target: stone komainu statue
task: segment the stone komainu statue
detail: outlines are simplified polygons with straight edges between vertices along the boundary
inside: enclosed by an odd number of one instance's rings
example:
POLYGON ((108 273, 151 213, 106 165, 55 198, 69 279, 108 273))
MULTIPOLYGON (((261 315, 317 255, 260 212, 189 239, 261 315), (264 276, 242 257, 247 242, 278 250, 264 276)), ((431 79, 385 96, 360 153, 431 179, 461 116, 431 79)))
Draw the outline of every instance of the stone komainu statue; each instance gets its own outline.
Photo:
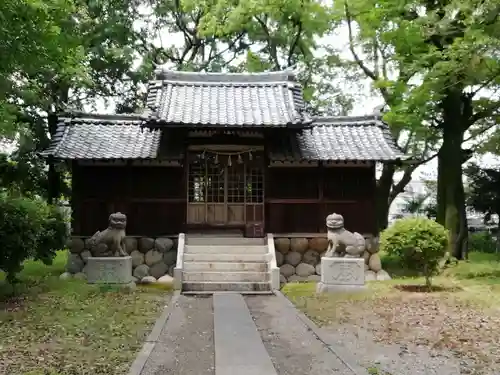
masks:
POLYGON ((113 257, 128 256, 125 247, 125 236, 126 238, 125 230, 127 222, 127 218, 126 215, 119 212, 110 214, 109 219, 109 223, 108 228, 101 232, 101 231, 96 232, 89 240, 91 251, 93 257, 113 257))
POLYGON ((357 258, 361 256, 365 249, 365 240, 363 236, 356 232, 352 233, 344 228, 344 220, 342 215, 333 213, 328 215, 326 219, 328 246, 327 252, 325 254, 326 257, 346 257, 357 258))

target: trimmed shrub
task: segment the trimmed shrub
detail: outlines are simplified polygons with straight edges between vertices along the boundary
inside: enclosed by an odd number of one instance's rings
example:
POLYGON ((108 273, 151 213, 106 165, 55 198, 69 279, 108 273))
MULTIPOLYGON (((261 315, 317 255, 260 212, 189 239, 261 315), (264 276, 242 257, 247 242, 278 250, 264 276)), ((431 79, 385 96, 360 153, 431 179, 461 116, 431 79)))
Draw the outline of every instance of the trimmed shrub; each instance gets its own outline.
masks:
POLYGON ((438 273, 440 268, 439 265, 446 253, 448 242, 448 232, 443 226, 432 220, 421 217, 404 218, 397 221, 390 227, 381 233, 380 240, 380 249, 388 254, 397 256, 401 259, 402 265, 409 269, 422 273, 426 280, 426 285, 431 287, 432 277, 438 273))
POLYGON ((39 259, 46 263, 50 263, 55 255, 55 251, 63 248, 67 237, 67 231, 65 223, 56 207, 49 206, 43 200, 14 196, 5 193, 0 195, 0 269, 6 272, 8 282, 14 282, 16 273, 22 270, 22 263, 29 258, 39 259))
POLYGON ((488 253, 493 253, 497 252, 497 240, 493 237, 491 233, 487 232, 476 232, 474 233, 470 233, 469 238, 469 247, 471 251, 481 252, 488 253))

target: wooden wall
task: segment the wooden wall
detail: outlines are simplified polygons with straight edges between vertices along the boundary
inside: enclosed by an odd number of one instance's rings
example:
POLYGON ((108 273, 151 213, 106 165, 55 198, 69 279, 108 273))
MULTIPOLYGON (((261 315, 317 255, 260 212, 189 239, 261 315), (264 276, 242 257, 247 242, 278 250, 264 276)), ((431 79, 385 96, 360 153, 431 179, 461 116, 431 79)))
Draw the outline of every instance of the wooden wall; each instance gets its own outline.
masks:
POLYGON ((343 215, 346 229, 363 233, 375 233, 375 166, 367 167, 356 166, 342 167, 321 167, 281 167, 269 168, 266 177, 266 231, 273 233, 314 233, 326 231, 325 219, 328 214, 335 212, 343 215))
MULTIPOLYGON (((119 211, 128 215, 127 234, 156 236, 176 234, 186 230, 186 175, 184 167, 122 166, 81 166, 74 164, 72 185, 73 235, 87 236, 107 227, 107 219, 110 213, 119 211)), ((363 233, 375 233, 375 167, 319 167, 267 167, 265 179, 265 231, 272 233, 314 233, 326 231, 325 219, 328 214, 335 212, 344 215, 346 229, 363 233)))
POLYGON ((107 227, 107 220, 110 213, 118 211, 125 213, 128 217, 127 234, 132 235, 148 235, 155 236, 176 234, 182 231, 185 220, 186 206, 186 192, 184 186, 184 169, 180 167, 148 166, 81 166, 74 163, 72 167, 72 206, 73 214, 72 221, 73 235, 90 235, 107 227))

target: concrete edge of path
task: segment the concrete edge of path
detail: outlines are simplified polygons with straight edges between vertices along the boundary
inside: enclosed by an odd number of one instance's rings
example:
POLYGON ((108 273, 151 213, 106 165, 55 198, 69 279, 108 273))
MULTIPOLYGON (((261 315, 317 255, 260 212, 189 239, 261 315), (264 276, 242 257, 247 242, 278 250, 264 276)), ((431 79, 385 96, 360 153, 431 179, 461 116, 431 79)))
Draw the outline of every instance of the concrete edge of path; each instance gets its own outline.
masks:
POLYGON ((166 306, 164 306, 162 313, 157 319, 152 330, 146 339, 140 351, 137 355, 129 370, 128 375, 140 375, 156 344, 165 325, 175 306, 180 295, 180 291, 176 290, 171 296, 167 297, 166 306))
POLYGON ((331 352, 355 375, 369 375, 368 371, 364 368, 356 363, 355 359, 351 355, 340 350, 329 343, 327 338, 324 333, 320 330, 318 326, 294 305, 281 291, 277 290, 275 292, 276 296, 284 300, 284 301, 289 307, 294 309, 297 315, 302 322, 316 337, 320 341, 325 345, 327 349, 331 352))

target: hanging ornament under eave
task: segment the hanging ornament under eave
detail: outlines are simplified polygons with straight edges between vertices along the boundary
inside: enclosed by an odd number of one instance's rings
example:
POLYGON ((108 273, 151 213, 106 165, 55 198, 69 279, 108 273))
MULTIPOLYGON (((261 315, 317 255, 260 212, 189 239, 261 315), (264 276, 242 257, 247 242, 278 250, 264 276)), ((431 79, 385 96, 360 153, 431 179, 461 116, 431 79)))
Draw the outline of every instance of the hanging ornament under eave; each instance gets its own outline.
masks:
POLYGON ((253 160, 253 156, 251 151, 249 151, 249 160, 253 160))
POLYGON ((237 160, 238 164, 242 164, 243 162, 243 160, 241 154, 238 154, 238 158, 237 160))
POLYGON ((229 154, 228 159, 228 166, 232 166, 231 156, 229 154))
POLYGON ((219 163, 218 158, 218 154, 216 154, 215 157, 214 164, 218 164, 219 163))
POLYGON ((204 150, 201 156, 201 158, 202 160, 206 158, 205 157, 206 150, 204 150))

